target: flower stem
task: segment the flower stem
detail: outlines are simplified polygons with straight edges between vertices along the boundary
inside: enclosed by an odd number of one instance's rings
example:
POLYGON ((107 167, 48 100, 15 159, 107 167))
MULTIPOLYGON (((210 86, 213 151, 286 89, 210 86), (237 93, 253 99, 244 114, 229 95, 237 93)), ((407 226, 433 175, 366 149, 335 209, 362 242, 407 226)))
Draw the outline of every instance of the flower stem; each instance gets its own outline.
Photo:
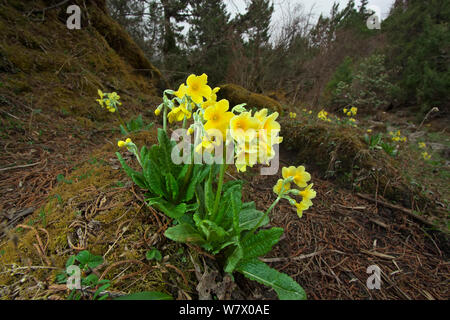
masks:
POLYGON ((129 131, 128 131, 125 123, 120 114, 118 110, 117 111, 116 113, 120 123, 121 123, 122 126, 126 133, 127 134, 129 134, 129 131))
POLYGON ((223 163, 221 164, 219 176, 218 186, 216 195, 215 200, 213 211, 213 215, 211 216, 215 217, 216 214, 219 206, 222 189, 224 177, 224 174, 226 170, 227 165, 225 162, 226 156, 225 158, 225 153, 224 151, 223 163))
POLYGON ((163 107, 163 129, 167 134, 167 108, 165 104, 163 107))

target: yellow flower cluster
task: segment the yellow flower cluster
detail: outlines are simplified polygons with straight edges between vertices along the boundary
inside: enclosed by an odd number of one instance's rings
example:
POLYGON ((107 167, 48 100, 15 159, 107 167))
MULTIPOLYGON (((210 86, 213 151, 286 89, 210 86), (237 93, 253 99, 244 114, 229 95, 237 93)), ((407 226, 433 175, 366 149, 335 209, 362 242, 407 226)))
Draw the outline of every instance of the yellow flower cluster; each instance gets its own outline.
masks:
POLYGON ((346 115, 350 117, 351 116, 355 116, 357 114, 357 110, 359 110, 355 107, 351 107, 350 109, 344 108, 343 111, 346 115))
POLYGON ((425 149, 426 148, 426 144, 423 142, 419 142, 418 144, 420 149, 425 149))
POLYGON ((282 173, 283 179, 279 179, 276 184, 273 188, 274 193, 275 193, 281 198, 285 198, 289 200, 291 204, 296 207, 298 216, 302 217, 304 211, 310 208, 313 204, 311 200, 316 197, 316 191, 312 188, 314 184, 307 184, 311 179, 311 175, 306 171, 304 166, 295 167, 293 166, 282 168, 282 173), (288 194, 299 195, 303 198, 299 203, 294 199, 288 196, 288 194), (303 190, 291 189, 291 185, 292 181, 298 188, 304 188, 303 190))
POLYGON ((236 144, 236 160, 235 164, 238 171, 245 172, 247 166, 251 167, 257 163, 266 164, 275 156, 275 152, 273 146, 282 142, 282 137, 277 136, 282 128, 276 120, 279 114, 275 112, 269 115, 267 109, 262 109, 252 116, 250 112, 243 112, 239 115, 233 117, 230 121, 230 133, 236 144))
POLYGON ((103 93, 99 88, 98 90, 98 94, 100 97, 100 99, 96 99, 96 100, 100 105, 102 108, 106 106, 107 110, 113 113, 117 111, 118 107, 119 106, 123 104, 119 101, 120 97, 116 92, 108 93, 103 93))
POLYGON ((389 134, 391 137, 392 141, 397 142, 405 142, 407 141, 406 137, 401 136, 401 134, 400 130, 399 130, 394 133, 395 132, 390 131, 389 134))
POLYGON ((291 119, 295 119, 297 115, 295 115, 297 114, 293 112, 289 112, 289 116, 291 119))
POLYGON ((328 118, 328 112, 327 112, 323 110, 321 110, 318 114, 318 116, 317 116, 320 120, 324 121, 331 122, 331 119, 328 118))
MULTIPOLYGON (((205 109, 216 104, 217 100, 217 93, 220 88, 217 87, 212 90, 207 84, 207 75, 205 74, 198 76, 192 74, 186 79, 186 84, 182 82, 177 91, 173 93, 178 99, 183 99, 187 96, 196 104, 205 109)), ((170 123, 183 121, 185 118, 190 119, 192 115, 192 109, 194 109, 196 105, 192 105, 185 101, 170 111, 167 116, 170 123)), ((160 107, 154 111, 156 115, 160 115, 160 107)))

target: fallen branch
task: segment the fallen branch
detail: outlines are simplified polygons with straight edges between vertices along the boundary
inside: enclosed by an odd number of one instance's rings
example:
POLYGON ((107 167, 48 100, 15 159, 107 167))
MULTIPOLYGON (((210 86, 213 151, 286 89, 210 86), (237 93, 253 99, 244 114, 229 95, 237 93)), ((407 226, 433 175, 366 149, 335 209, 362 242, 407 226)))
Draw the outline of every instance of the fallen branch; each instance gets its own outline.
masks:
MULTIPOLYGON (((366 200, 380 204, 384 206, 404 213, 416 220, 422 222, 422 223, 434 228, 437 228, 433 223, 420 216, 416 214, 411 210, 398 205, 395 205, 378 199, 376 200, 367 195, 359 193, 356 193, 357 196, 366 200)), ((441 232, 445 233, 444 231, 438 228, 441 232)))

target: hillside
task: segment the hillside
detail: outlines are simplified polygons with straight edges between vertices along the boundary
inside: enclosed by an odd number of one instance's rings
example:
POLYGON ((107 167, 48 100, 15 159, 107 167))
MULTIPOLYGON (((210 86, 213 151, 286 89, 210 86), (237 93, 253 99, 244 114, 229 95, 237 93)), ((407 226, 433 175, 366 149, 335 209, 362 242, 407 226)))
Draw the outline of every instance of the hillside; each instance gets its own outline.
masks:
MULTIPOLYGON (((264 300, 284 297, 277 289, 273 290, 242 273, 235 272, 233 281, 223 266, 229 251, 210 249, 217 244, 173 241, 166 231, 187 222, 174 214, 180 207, 162 205, 149 196, 157 181, 154 175, 168 176, 165 166, 172 167, 163 151, 152 160, 153 176, 137 174, 144 162, 146 151, 134 152, 125 141, 130 138, 137 147, 163 145, 161 136, 167 125, 171 133, 179 123, 168 123, 154 112, 169 102, 163 96, 166 89, 177 89, 179 84, 170 84, 121 25, 110 17, 105 1, 73 1, 83 9, 81 30, 69 30, 66 26, 66 2, 30 1, 6 1, 0 4, 0 188, 0 299, 69 299, 75 297, 60 278, 71 258, 88 250, 96 262, 83 273, 110 284, 100 296, 115 298, 138 292, 157 291, 177 299, 235 299, 264 300), (98 105, 98 91, 120 95, 120 118, 98 105), (143 122, 137 129, 120 130, 119 126, 140 116, 143 122), (125 167, 116 152, 131 166, 125 167)), ((282 167, 305 166, 310 174, 315 192, 312 206, 299 215, 294 206, 283 198, 270 214, 270 219, 257 235, 275 229, 283 231, 257 259, 286 274, 302 287, 309 299, 448 299, 449 256, 448 227, 449 194, 448 182, 449 133, 438 125, 412 123, 411 117, 380 111, 373 113, 356 111, 351 118, 338 109, 323 116, 324 109, 292 103, 278 87, 268 96, 233 83, 221 84, 216 99, 228 99, 231 108, 243 102, 252 113, 268 109, 269 117, 277 112, 281 138, 279 167, 276 175, 259 175, 260 163, 242 173, 232 164, 221 171, 221 180, 213 180, 214 166, 210 170, 208 181, 194 184, 196 198, 200 192, 211 193, 224 185, 224 201, 241 179, 243 201, 252 202, 264 213, 278 197, 273 188, 282 174, 282 167), (382 290, 371 290, 366 285, 368 267, 374 264, 382 270, 382 290), (390 152, 369 138, 378 133, 394 149, 390 152), (405 139, 405 143, 394 140, 397 129, 405 139), (425 149, 434 157, 428 161, 423 155, 425 149), (418 146, 425 140, 428 150, 418 146)), ((180 169, 171 199, 178 202, 182 193, 190 189, 188 181, 180 178, 192 169, 180 169)), ((81 290, 80 299, 95 299, 100 281, 81 290)), ((236 203, 229 199, 229 205, 220 205, 220 215, 235 210, 236 203)), ((221 229, 209 229, 206 221, 201 227, 212 235, 219 237, 221 229)), ((183 126, 193 124, 194 115, 183 120, 183 126)), ((188 200, 180 205, 196 207, 195 200, 188 200)), ((168 181, 160 188, 174 188, 168 181)))

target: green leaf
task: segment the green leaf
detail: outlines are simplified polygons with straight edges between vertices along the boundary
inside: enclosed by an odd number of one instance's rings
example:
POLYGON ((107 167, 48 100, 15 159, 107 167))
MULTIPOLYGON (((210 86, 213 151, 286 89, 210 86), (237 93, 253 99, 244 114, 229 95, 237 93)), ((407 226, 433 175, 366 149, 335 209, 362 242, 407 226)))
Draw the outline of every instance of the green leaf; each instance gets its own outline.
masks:
POLYGON ((239 188, 233 188, 233 192, 231 194, 231 199, 230 197, 231 203, 231 207, 233 215, 233 223, 234 233, 239 234, 241 230, 240 231, 239 222, 239 216, 241 211, 242 205, 242 196, 241 189, 239 188))
POLYGON ((242 247, 239 244, 235 249, 228 257, 225 263, 224 271, 228 273, 232 273, 235 269, 239 262, 240 262, 244 255, 242 247))
POLYGON ((76 256, 72 255, 67 259, 66 263, 65 267, 66 265, 66 269, 67 268, 75 263, 75 257, 76 256))
POLYGON ((164 196, 165 194, 164 190, 163 189, 163 180, 161 175, 161 171, 158 168, 158 163, 153 160, 152 157, 154 154, 154 145, 150 150, 150 157, 144 168, 144 176, 146 180, 148 185, 154 193, 160 196, 164 196))
POLYGON ((265 263, 256 259, 254 259, 239 265, 236 270, 249 279, 273 288, 277 293, 280 300, 306 300, 306 293, 300 285, 287 275, 267 266, 265 263))
POLYGON ((187 207, 185 203, 182 203, 178 205, 176 205, 172 203, 167 201, 160 197, 155 197, 157 198, 150 198, 146 199, 149 206, 152 206, 158 209, 171 218, 176 219, 178 219, 185 214, 187 207))
POLYGON ((243 249, 244 255, 243 260, 248 260, 262 256, 269 252, 276 243, 278 243, 279 239, 283 233, 283 228, 273 228, 269 229, 261 230, 256 234, 252 234, 247 238, 244 237, 245 240, 241 241, 241 245, 243 249))
MULTIPOLYGON (((239 227, 243 230, 250 230, 254 228, 258 223, 264 214, 264 213, 260 211, 253 208, 247 208, 249 209, 244 209, 240 212, 239 219, 239 227)), ((263 226, 267 225, 270 221, 269 217, 267 215, 263 220, 261 224, 261 226, 263 226)))
POLYGON ((127 295, 123 296, 113 299, 116 300, 173 300, 172 296, 169 295, 161 292, 151 291, 145 291, 143 292, 134 293, 127 295))
POLYGON ((169 194, 167 195, 169 199, 171 199, 170 198, 174 200, 178 198, 177 197, 179 192, 179 187, 176 180, 171 173, 169 173, 165 176, 166 180, 166 187, 169 194))
POLYGON ((146 254, 146 259, 149 260, 153 260, 160 261, 162 260, 162 256, 160 251, 156 249, 153 248, 153 249, 147 251, 146 254))
POLYGON ((198 231, 192 226, 188 224, 183 223, 173 227, 168 228, 165 232, 165 236, 170 239, 174 241, 186 243, 192 243, 200 245, 205 243, 204 239, 198 231))
POLYGON ((142 173, 136 171, 127 165, 123 158, 122 157, 119 152, 117 152, 115 153, 118 159, 122 166, 122 167, 128 176, 132 178, 133 175, 141 175, 142 177, 142 173))
MULTIPOLYGON (((212 186, 212 178, 210 178, 214 175, 210 175, 208 179, 205 182, 205 204, 208 214, 212 214, 214 205, 215 197, 212 186)), ((211 169, 212 171, 212 166, 211 169)))

